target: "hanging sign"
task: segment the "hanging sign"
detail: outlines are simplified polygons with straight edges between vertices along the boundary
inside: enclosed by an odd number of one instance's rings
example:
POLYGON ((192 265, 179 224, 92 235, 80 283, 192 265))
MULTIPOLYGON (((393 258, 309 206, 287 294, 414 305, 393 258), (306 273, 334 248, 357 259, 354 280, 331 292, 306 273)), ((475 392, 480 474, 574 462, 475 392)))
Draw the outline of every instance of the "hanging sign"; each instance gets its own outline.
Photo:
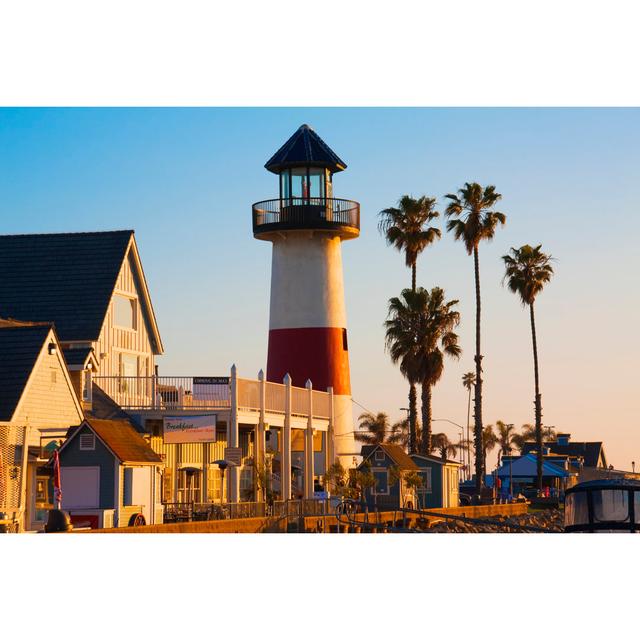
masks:
POLYGON ((224 459, 228 462, 237 466, 241 466, 242 462, 242 451, 241 447, 225 447, 224 452, 224 459))
POLYGON ((163 422, 164 442, 168 444, 216 442, 216 420, 217 416, 215 415, 198 416, 165 417, 163 422))

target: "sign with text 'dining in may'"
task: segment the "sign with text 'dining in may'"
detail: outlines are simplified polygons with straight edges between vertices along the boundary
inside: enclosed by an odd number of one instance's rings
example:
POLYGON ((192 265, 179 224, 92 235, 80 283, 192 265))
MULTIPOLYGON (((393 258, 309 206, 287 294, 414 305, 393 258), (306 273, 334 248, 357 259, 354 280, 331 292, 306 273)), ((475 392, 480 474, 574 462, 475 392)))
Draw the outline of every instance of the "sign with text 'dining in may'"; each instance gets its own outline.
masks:
POLYGON ((165 417, 163 422, 164 440, 166 444, 199 443, 208 442, 215 442, 216 438, 216 415, 207 415, 205 416, 197 416, 165 417))

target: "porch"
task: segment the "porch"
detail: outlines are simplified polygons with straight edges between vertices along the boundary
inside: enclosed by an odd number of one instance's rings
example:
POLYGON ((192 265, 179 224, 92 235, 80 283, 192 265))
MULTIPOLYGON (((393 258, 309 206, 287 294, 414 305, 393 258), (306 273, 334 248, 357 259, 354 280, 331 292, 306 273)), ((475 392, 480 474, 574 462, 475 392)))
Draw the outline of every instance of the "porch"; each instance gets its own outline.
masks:
POLYGON ((254 502, 261 503, 294 498, 311 500, 334 459, 333 430, 333 390, 316 391, 310 382, 303 388, 293 386, 288 375, 281 384, 266 381, 262 372, 254 379, 238 377, 235 365, 228 376, 204 377, 144 377, 94 376, 93 382, 144 428, 155 451, 161 455, 165 463, 162 486, 162 501, 170 518, 194 518, 193 510, 215 517, 213 505, 254 502), (210 416, 216 434, 206 442, 198 441, 175 444, 164 442, 164 422, 168 417, 210 416), (226 472, 220 464, 221 460, 227 463, 226 472))

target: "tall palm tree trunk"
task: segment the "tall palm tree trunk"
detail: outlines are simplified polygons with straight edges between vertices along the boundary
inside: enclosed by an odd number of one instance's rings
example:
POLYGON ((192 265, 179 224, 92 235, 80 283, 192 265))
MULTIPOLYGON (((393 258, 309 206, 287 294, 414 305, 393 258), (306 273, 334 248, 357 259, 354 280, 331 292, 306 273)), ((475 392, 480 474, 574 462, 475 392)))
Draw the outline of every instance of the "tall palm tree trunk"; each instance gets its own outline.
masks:
POLYGON ((431 422, 432 418, 431 399, 431 385, 425 381, 422 384, 421 400, 422 404, 422 431, 421 454, 427 455, 431 452, 432 446, 432 433, 431 422))
POLYGON ((535 326, 534 306, 532 302, 530 305, 530 314, 533 350, 534 364, 535 392, 535 428, 537 455, 537 486, 538 490, 542 490, 543 455, 542 430, 542 415, 541 396, 539 388, 539 374, 536 331, 535 326))
POLYGON ((476 352, 475 356, 476 372, 474 407, 474 442, 475 456, 476 490, 479 494, 484 484, 484 459, 482 441, 482 433, 483 429, 482 418, 482 368, 481 364, 482 356, 480 353, 481 349, 481 335, 480 331, 481 323, 481 305, 478 248, 475 246, 474 251, 475 287, 476 291, 476 352))
POLYGON ((470 427, 470 419, 471 397, 471 386, 469 386, 468 401, 467 431, 466 434, 467 444, 466 459, 467 457, 466 472, 466 479, 470 479, 471 475, 471 450, 470 427))
POLYGON ((417 451, 416 443, 417 437, 417 431, 416 427, 417 421, 416 419, 417 415, 417 394, 415 384, 410 384, 409 399, 409 453, 416 453, 417 451))
MULTIPOLYGON (((417 393, 413 384, 411 383, 409 395, 409 412, 410 436, 409 453, 416 453, 418 449, 416 423, 417 425, 417 393), (414 399, 412 404, 412 393, 414 399)), ((411 264, 412 284, 412 292, 416 292, 416 260, 411 264)))

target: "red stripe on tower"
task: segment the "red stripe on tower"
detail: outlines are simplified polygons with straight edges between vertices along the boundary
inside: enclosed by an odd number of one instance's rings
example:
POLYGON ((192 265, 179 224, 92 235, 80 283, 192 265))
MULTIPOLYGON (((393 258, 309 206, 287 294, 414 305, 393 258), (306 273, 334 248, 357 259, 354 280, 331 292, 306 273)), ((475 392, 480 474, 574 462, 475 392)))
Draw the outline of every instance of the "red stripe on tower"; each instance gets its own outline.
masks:
POLYGON ((347 328, 316 327, 311 328, 277 329, 269 331, 267 374, 267 380, 281 382, 287 372, 289 373, 295 386, 303 387, 308 379, 313 382, 314 388, 322 390, 332 387, 335 395, 351 395, 347 337, 347 328))

